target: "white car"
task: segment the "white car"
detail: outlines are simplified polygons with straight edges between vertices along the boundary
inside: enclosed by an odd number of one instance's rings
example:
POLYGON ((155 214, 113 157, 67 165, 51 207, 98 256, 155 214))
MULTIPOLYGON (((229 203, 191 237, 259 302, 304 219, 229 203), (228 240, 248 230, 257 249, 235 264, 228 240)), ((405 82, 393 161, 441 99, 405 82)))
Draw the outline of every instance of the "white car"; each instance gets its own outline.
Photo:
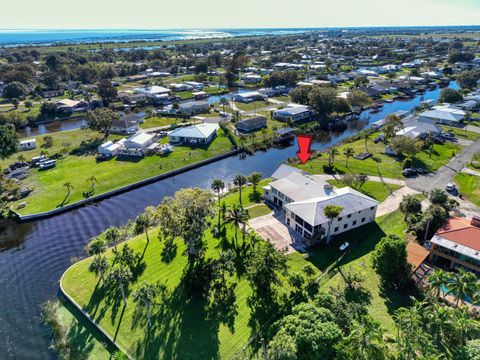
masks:
POLYGON ((447 187, 445 188, 447 192, 455 192, 456 190, 456 185, 454 184, 449 183, 445 186, 447 187))
POLYGON ((339 248, 342 252, 343 251, 349 247, 349 243, 348 242, 344 242, 344 244, 343 242, 339 248))

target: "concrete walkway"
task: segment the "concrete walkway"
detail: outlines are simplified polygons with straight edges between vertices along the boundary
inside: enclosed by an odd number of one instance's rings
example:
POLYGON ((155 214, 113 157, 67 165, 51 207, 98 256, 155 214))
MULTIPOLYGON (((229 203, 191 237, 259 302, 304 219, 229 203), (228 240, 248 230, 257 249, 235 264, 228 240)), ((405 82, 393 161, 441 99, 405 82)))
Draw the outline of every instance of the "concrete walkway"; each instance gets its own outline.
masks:
MULTIPOLYGON (((398 185, 401 186, 405 186, 406 184, 405 180, 386 178, 381 178, 377 176, 368 176, 368 180, 371 181, 380 182, 384 182, 390 184, 398 185)), ((315 175, 312 175, 312 177, 316 178, 323 181, 334 180, 341 180, 341 178, 342 177, 329 174, 319 174, 315 175)))
POLYGON ((379 217, 397 210, 404 196, 408 195, 412 195, 419 194, 419 192, 415 190, 405 186, 389 195, 383 202, 378 205, 376 216, 379 217))
POLYGON ((480 171, 473 170, 469 168, 465 167, 462 170, 462 172, 467 173, 473 175, 480 176, 480 171))
POLYGON ((466 128, 467 132, 468 131, 474 132, 480 134, 480 128, 479 126, 471 125, 467 125, 466 128))

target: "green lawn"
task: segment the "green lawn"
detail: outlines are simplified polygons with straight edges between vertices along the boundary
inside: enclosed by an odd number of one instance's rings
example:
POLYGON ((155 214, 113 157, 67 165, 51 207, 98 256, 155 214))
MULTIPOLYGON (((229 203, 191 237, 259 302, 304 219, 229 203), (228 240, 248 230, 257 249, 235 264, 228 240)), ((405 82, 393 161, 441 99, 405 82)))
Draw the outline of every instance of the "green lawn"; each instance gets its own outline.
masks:
POLYGON ((444 132, 453 133, 457 138, 461 139, 470 140, 472 141, 478 139, 480 136, 480 134, 473 132, 464 130, 459 128, 447 126, 440 126, 444 132))
MULTIPOLYGON (((375 318, 379 322, 389 335, 395 336, 395 325, 392 316, 393 312, 400 307, 407 305, 409 300, 407 296, 394 291, 383 290, 379 278, 372 266, 371 261, 371 252, 382 237, 388 234, 395 234, 403 238, 403 233, 406 228, 406 224, 403 219, 403 215, 398 211, 391 213, 378 218, 376 223, 368 225, 342 235, 335 239, 336 243, 332 246, 338 254, 339 252, 337 245, 347 241, 351 244, 352 249, 342 261, 340 265, 343 271, 354 271, 359 272, 364 275, 365 279, 364 286, 370 291, 371 297, 368 307, 369 314, 375 318)), ((322 289, 327 291, 331 287, 336 287, 342 283, 341 275, 338 273, 325 284, 322 289)))
MULTIPOLYGON (((164 243, 156 239, 157 231, 151 230, 151 240, 148 246, 143 235, 128 241, 134 251, 143 254, 141 271, 130 289, 127 307, 123 308, 120 294, 113 290, 106 291, 99 287, 98 281, 88 269, 91 259, 86 259, 77 263, 65 273, 62 282, 64 288, 102 328, 114 338, 116 342, 130 353, 133 357, 141 359, 229 359, 245 345, 252 334, 249 326, 250 310, 246 300, 252 292, 244 276, 238 274, 234 277, 238 285, 235 291, 236 297, 236 313, 233 333, 222 321, 221 316, 213 316, 207 313, 200 301, 187 298, 180 283, 187 261, 184 255, 185 245, 179 238, 175 242, 176 248, 174 257, 167 260, 162 254, 164 243), (147 332, 144 311, 138 309, 132 298, 131 294, 141 281, 160 282, 167 286, 170 293, 164 302, 158 301, 158 305, 152 311, 154 326, 147 332)), ((207 256, 216 256, 222 247, 233 243, 233 231, 231 226, 227 224, 226 231, 220 238, 214 238, 210 231, 206 231, 207 256)), ((301 254, 291 254, 289 264, 290 273, 298 271, 307 263, 301 254)), ((112 260, 112 254, 109 250, 106 254, 112 260)))
POLYGON ((235 104, 237 107, 239 109, 243 111, 252 111, 255 109, 261 109, 273 105, 269 103, 264 101, 254 101, 250 103, 244 103, 236 101, 235 104))
POLYGON ((465 173, 460 173, 455 176, 454 181, 458 185, 460 193, 464 194, 468 199, 470 201, 476 205, 480 207, 480 176, 477 176, 465 173))
POLYGON ((191 123, 201 122, 199 121, 195 121, 195 119, 186 119, 185 121, 180 117, 179 116, 176 120, 175 117, 151 117, 147 119, 145 119, 145 120, 141 125, 140 123, 140 128, 145 129, 152 128, 156 127, 169 126, 177 124, 179 125, 186 122, 191 123))
POLYGON ((94 175, 97 180, 94 195, 99 194, 157 175, 227 152, 232 148, 231 142, 220 129, 217 138, 206 148, 193 148, 181 146, 175 147, 173 152, 165 156, 154 155, 139 159, 120 159, 116 158, 108 161, 97 163, 95 159, 96 146, 101 143, 101 139, 94 139, 93 154, 83 155, 70 155, 63 159, 58 161, 56 168, 45 171, 33 169, 31 175, 23 182, 23 186, 28 186, 34 190, 27 198, 21 200, 26 202, 27 206, 19 211, 23 214, 30 214, 53 209, 61 204, 66 195, 66 188, 62 185, 69 181, 73 187, 73 191, 64 205, 78 201, 83 199, 83 193, 89 189, 89 178, 94 175))
POLYGON ((266 205, 264 204, 258 204, 260 205, 255 205, 251 207, 250 206, 247 210, 249 214, 250 218, 254 218, 266 215, 271 213, 272 211, 273 210, 266 205))
MULTIPOLYGON (((263 192, 262 187, 268 185, 271 181, 270 177, 262 180, 257 187, 256 193, 254 193, 252 186, 242 187, 242 206, 246 207, 263 201, 263 192)), ((233 207, 233 205, 239 203, 239 192, 236 190, 231 192, 220 200, 225 203, 228 207, 233 207)), ((246 176, 249 174, 243 174, 246 176)))
MULTIPOLYGON (((360 188, 354 188, 357 190, 375 199, 380 202, 383 202, 390 194, 390 193, 395 191, 401 188, 401 186, 393 184, 390 184, 372 181, 366 181, 364 185, 360 188)), ((328 182, 336 187, 341 188, 347 186, 339 180, 329 180, 328 182)))
MULTIPOLYGON (((346 147, 352 147, 356 154, 366 151, 364 140, 359 140, 351 143, 342 145, 337 147, 340 155, 336 156, 334 161, 335 173, 352 173, 356 174, 363 173, 368 175, 379 176, 390 178, 403 178, 401 162, 394 157, 385 155, 385 145, 381 142, 376 144, 370 140, 367 145, 369 152, 373 153, 373 156, 365 160, 358 160, 351 157, 348 162, 348 168, 346 165, 346 158, 343 154, 346 147)), ((430 171, 434 171, 447 163, 452 157, 452 153, 457 153, 461 150, 460 146, 448 142, 443 145, 435 144, 431 158, 427 151, 422 151, 417 154, 412 167, 424 167, 430 171)), ((301 169, 314 174, 327 172, 328 168, 328 156, 325 152, 314 158, 303 165, 296 165, 301 169)), ((375 134, 371 136, 373 138, 378 134, 375 134)))
MULTIPOLYGON (((43 138, 48 135, 41 135, 30 137, 36 139, 37 143, 37 148, 33 150, 17 152, 17 153, 4 160, 0 160, 0 167, 3 168, 16 161, 19 156, 23 156, 28 160, 39 155, 42 151, 46 151, 51 155, 59 152, 67 143, 70 147, 70 150, 77 148, 83 143, 94 142, 99 142, 102 140, 102 136, 98 133, 87 130, 77 129, 79 130, 64 131, 47 134, 53 138, 53 143, 51 147, 46 147, 43 138)), ((111 136, 111 139, 116 139, 121 138, 118 136, 111 136)))

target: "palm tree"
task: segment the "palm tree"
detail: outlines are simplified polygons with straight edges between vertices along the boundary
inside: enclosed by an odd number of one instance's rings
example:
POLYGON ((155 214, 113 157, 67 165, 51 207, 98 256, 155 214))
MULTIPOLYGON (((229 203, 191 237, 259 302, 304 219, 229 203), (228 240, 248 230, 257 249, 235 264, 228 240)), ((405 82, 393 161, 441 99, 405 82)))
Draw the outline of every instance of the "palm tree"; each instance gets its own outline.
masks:
POLYGON ((92 194, 95 192, 95 185, 97 182, 97 178, 95 176, 91 176, 86 180, 90 182, 90 186, 89 193, 92 194))
POLYGON ((178 111, 180 107, 178 103, 179 102, 176 102, 172 104, 172 109, 174 110, 175 116, 175 124, 177 121, 178 115, 178 111))
POLYGON ((239 190, 239 198, 240 206, 242 206, 242 186, 246 184, 247 180, 245 176, 241 174, 236 174, 238 175, 235 175, 233 182, 235 186, 238 186, 239 190))
POLYGON ((234 225, 235 229, 235 241, 238 247, 238 229, 242 224, 242 232, 245 228, 247 220, 248 222, 249 217, 248 212, 242 207, 236 204, 232 207, 232 208, 228 210, 225 217, 227 223, 231 223, 234 225))
POLYGON ((156 216, 157 216, 155 207, 150 206, 145 209, 143 213, 138 216, 136 220, 136 224, 138 228, 145 232, 146 237, 147 241, 147 245, 149 242, 149 236, 148 229, 155 224, 156 216))
POLYGON ((95 255, 99 255, 103 253, 106 249, 106 245, 104 240, 103 239, 99 237, 94 237, 96 238, 91 239, 87 246, 86 247, 86 251, 90 256, 95 255))
POLYGON ((447 294, 452 293, 456 296, 456 306, 458 307, 460 300, 464 303, 466 298, 473 298, 476 292, 480 291, 476 276, 472 273, 466 271, 460 268, 457 274, 456 272, 447 286, 448 290, 447 294))
POLYGON ((223 109, 223 114, 227 113, 225 111, 225 106, 228 102, 228 101, 225 97, 221 97, 220 100, 220 104, 222 105, 223 109))
POLYGON ((117 244, 120 239, 120 230, 115 227, 109 227, 104 233, 104 237, 106 242, 108 246, 114 246, 115 250, 117 249, 117 244))
POLYGON ((334 148, 332 148, 327 154, 329 155, 328 162, 330 168, 332 167, 334 162, 335 156, 339 155, 339 153, 338 149, 334 148))
POLYGON ((262 178, 262 173, 258 172, 252 172, 248 177, 248 181, 252 184, 254 193, 257 193, 257 187, 260 182, 262 178))
POLYGON ((344 344, 348 347, 348 351, 351 357, 361 360, 382 360, 386 358, 386 349, 384 345, 383 334, 380 324, 376 322, 368 316, 363 316, 359 322, 354 321, 351 331, 348 337, 344 340, 344 344))
POLYGON ((108 278, 110 282, 119 287, 122 297, 124 306, 127 306, 126 299, 126 294, 125 290, 129 287, 128 286, 132 279, 132 273, 128 267, 115 267, 110 271, 108 278))
POLYGON ((135 301, 140 302, 144 304, 147 315, 147 320, 149 329, 151 326, 151 321, 150 306, 158 295, 160 291, 160 288, 158 284, 151 284, 144 281, 137 290, 133 293, 133 297, 135 301))
POLYGON ((435 269, 432 274, 428 277, 428 281, 429 285, 434 291, 434 297, 439 298, 443 289, 445 289, 447 285, 451 280, 451 274, 441 269, 435 269))
POLYGON ((344 150, 344 154, 346 158, 346 166, 348 169, 348 164, 349 158, 355 154, 355 152, 353 148, 352 147, 348 147, 344 150))
POLYGON ((219 179, 214 179, 216 180, 213 180, 211 187, 213 191, 217 194, 218 202, 219 213, 218 214, 218 226, 220 226, 220 214, 221 198, 221 194, 222 192, 225 188, 225 184, 223 180, 219 179))
POLYGON ((366 132, 364 135, 364 140, 365 148, 367 153, 369 152, 368 147, 368 142, 370 139, 370 133, 366 132))
POLYGON ((67 182, 62 185, 67 189, 67 193, 61 204, 63 206, 69 197, 73 188, 73 187, 70 182, 67 182))
POLYGON ((331 226, 333 222, 333 219, 337 218, 339 216, 343 209, 343 207, 335 205, 326 205, 324 209, 324 215, 329 219, 327 233, 327 245, 330 241, 330 236, 331 226))
POLYGON ((93 272, 97 277, 99 274, 102 281, 102 287, 105 283, 105 272, 109 269, 110 265, 106 257, 102 255, 96 255, 93 259, 89 266, 89 271, 93 272))

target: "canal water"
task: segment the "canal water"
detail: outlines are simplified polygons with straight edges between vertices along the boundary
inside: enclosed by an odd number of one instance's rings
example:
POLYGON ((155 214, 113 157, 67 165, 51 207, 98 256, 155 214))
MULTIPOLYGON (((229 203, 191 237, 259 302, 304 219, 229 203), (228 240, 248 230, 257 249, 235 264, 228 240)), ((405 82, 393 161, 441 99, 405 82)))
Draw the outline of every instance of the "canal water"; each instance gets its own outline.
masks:
MULTIPOLYGON (((69 265, 72 258, 84 256, 84 247, 89 240, 110 226, 120 226, 138 215, 146 206, 156 205, 165 197, 184 187, 210 187, 212 179, 220 178, 230 182, 235 173, 249 174, 254 171, 260 171, 266 176, 270 175, 278 165, 290 157, 295 156, 296 148, 292 146, 284 149, 271 149, 266 152, 259 152, 242 160, 237 157, 231 157, 175 177, 160 181, 76 210, 51 218, 35 222, 12 225, 0 235, 0 359, 26 359, 30 360, 56 358, 48 348, 50 341, 48 329, 40 324, 40 304, 56 296, 60 277, 69 265)), ((347 130, 341 133, 322 133, 313 146, 314 149, 324 149, 360 131, 371 123, 399 110, 408 110, 428 99, 437 99, 441 89, 436 89, 410 100, 386 103, 380 112, 375 114, 365 114, 362 121, 353 122, 347 130)), ((451 87, 455 88, 456 84, 452 82, 451 87)))

